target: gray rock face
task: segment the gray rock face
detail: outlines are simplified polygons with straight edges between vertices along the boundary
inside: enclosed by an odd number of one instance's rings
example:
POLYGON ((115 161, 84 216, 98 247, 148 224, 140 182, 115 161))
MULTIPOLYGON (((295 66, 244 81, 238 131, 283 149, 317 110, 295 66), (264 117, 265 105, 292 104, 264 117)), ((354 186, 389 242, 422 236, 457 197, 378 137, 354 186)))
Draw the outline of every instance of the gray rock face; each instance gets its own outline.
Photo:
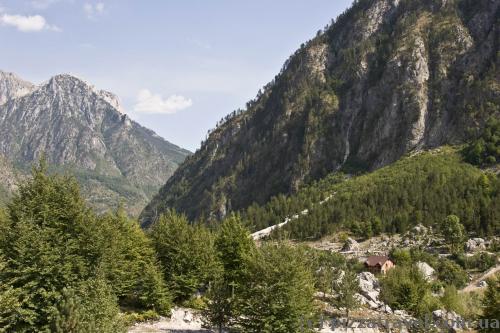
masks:
POLYGON ((358 274, 358 280, 360 289, 360 293, 362 297, 364 297, 366 301, 362 302, 367 304, 371 309, 381 309, 385 312, 384 303, 379 300, 380 290, 380 284, 377 278, 372 273, 368 272, 363 272, 358 274))
MULTIPOLYGON (((44 154, 49 163, 60 169, 71 170, 80 179, 85 193, 99 211, 116 206, 120 200, 124 200, 126 208, 131 214, 138 214, 147 201, 185 158, 190 153, 164 140, 151 131, 139 125, 124 114, 116 96, 108 92, 98 90, 84 81, 69 75, 58 75, 38 87, 23 83, 11 84, 5 86, 15 87, 2 94, 7 100, 0 108, 0 156, 20 166, 25 171, 44 154)), ((2 76, 10 77, 7 73, 2 76)))
POLYGON ((472 238, 467 241, 465 245, 465 248, 467 252, 473 252, 486 249, 486 243, 484 239, 480 238, 472 238))
POLYGON ((498 15, 500 0, 482 0, 471 2, 466 6, 461 2, 409 1, 376 0, 372 1, 358 1, 328 29, 301 47, 286 63, 283 69, 243 111, 231 114, 214 129, 198 151, 182 165, 143 212, 142 219, 147 225, 156 213, 170 207, 185 213, 191 218, 204 217, 217 219, 231 211, 244 209, 253 203, 264 204, 274 195, 292 193, 302 186, 341 169, 373 170, 393 162, 408 153, 466 141, 471 129, 479 129, 488 117, 499 116, 500 94, 497 82, 500 65, 497 55, 499 30, 498 15))
MULTIPOLYGON (((457 331, 462 329, 461 323, 463 322, 463 318, 459 315, 453 311, 440 310, 436 310, 432 312, 432 313, 434 321, 438 321, 446 323, 448 327, 450 332, 457 332, 457 331)), ((441 325, 442 328, 445 325, 441 325)))

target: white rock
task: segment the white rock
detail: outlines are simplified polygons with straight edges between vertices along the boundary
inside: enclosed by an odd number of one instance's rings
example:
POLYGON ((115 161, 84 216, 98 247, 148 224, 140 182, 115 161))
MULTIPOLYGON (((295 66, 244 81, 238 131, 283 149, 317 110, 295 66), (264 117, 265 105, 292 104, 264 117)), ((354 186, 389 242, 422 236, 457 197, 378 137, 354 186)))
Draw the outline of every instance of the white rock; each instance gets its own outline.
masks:
POLYGON ((432 312, 433 318, 436 321, 446 321, 449 326, 450 324, 450 331, 451 331, 455 332, 456 330, 461 328, 459 323, 463 321, 462 317, 453 311, 440 310, 436 310, 432 312))
POLYGON ((488 283, 484 280, 480 281, 477 285, 478 287, 483 288, 487 287, 488 285, 488 283))
POLYGON ((467 252, 474 252, 480 250, 485 250, 486 248, 485 240, 481 238, 472 238, 467 241, 465 245, 465 248, 467 252))
POLYGON ((425 278, 425 279, 429 281, 432 280, 434 275, 435 271, 430 265, 425 262, 417 262, 416 266, 425 278))
POLYGON ((348 238, 344 244, 342 250, 340 250, 346 252, 359 251, 360 247, 358 242, 355 240, 351 238, 348 238))

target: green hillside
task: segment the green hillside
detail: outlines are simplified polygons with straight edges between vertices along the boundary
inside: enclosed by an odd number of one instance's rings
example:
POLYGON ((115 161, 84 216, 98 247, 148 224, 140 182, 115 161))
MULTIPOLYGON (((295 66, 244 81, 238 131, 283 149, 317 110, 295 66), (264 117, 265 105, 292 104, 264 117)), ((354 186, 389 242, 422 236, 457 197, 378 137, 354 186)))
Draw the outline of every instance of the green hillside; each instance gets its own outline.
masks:
POLYGON ((474 166, 464 162, 455 149, 447 147, 406 157, 395 163, 371 173, 350 178, 344 175, 330 176, 290 197, 281 196, 275 197, 267 204, 262 206, 252 205, 242 215, 250 227, 256 230, 281 222, 288 216, 299 215, 278 232, 299 239, 316 239, 346 229, 360 236, 369 236, 382 232, 404 232, 411 226, 421 223, 428 226, 439 224, 447 215, 454 214, 459 216, 462 222, 468 230, 480 234, 497 234, 500 230, 500 200, 499 196, 500 182, 498 175, 485 172, 474 166), (298 214, 307 208, 309 214, 298 214))

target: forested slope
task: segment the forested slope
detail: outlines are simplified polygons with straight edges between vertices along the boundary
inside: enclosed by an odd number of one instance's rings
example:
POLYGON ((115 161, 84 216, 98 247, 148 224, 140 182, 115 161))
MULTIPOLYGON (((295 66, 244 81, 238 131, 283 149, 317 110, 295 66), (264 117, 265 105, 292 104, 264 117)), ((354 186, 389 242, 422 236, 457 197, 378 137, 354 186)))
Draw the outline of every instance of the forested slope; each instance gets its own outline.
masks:
POLYGON ((342 175, 330 176, 289 197, 281 196, 274 197, 264 206, 252 205, 243 212, 243 218, 250 227, 256 230, 281 222, 287 217, 308 209, 308 214, 300 214, 279 231, 293 238, 304 239, 317 238, 342 230, 349 230, 360 236, 368 237, 383 232, 403 233, 411 226, 421 223, 428 226, 438 225, 450 214, 457 215, 468 230, 483 235, 500 233, 500 180, 497 174, 489 173, 462 161, 462 157, 455 149, 444 147, 440 149, 407 157, 391 165, 368 174, 352 177, 346 177, 342 175))

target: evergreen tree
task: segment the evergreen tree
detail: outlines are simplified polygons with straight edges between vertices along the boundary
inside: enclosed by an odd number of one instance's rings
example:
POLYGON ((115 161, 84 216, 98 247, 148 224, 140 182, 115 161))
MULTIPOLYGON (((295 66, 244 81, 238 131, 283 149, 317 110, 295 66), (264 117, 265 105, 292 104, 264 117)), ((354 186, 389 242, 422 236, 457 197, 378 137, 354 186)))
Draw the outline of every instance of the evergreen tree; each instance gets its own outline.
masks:
POLYGON ((359 283, 356 274, 350 270, 346 270, 343 275, 342 275, 337 279, 337 283, 334 283, 334 290, 336 291, 337 297, 335 301, 335 305, 339 308, 344 308, 346 312, 347 324, 349 323, 349 312, 359 306, 359 302, 355 295, 359 292, 359 283))
POLYGON ((224 271, 224 278, 227 284, 234 286, 240 282, 245 262, 245 256, 249 254, 255 250, 255 244, 251 238, 248 230, 243 225, 238 215, 232 215, 223 221, 217 233, 215 240, 215 248, 219 259, 222 264, 224 271))
POLYGON ((161 264, 164 271, 164 275, 170 290, 172 291, 175 301, 180 302, 187 300, 198 290, 207 285, 214 272, 216 265, 216 260, 213 242, 213 237, 207 229, 201 226, 195 226, 189 225, 186 217, 169 210, 156 221, 152 226, 149 233, 161 264))
POLYGON ((490 325, 494 323, 492 321, 496 319, 496 327, 490 327, 482 329, 481 331, 489 333, 498 332, 500 328, 499 326, 500 316, 500 276, 498 275, 488 280, 488 286, 483 298, 483 306, 484 306, 482 319, 489 321, 490 325))
POLYGON ((5 258, 0 268, 0 297, 3 303, 0 307, 0 323, 8 323, 3 330, 7 332, 73 331, 78 332, 121 332, 122 328, 118 315, 117 293, 124 300, 129 298, 140 300, 139 305, 147 308, 168 309, 168 299, 161 276, 156 269, 145 269, 156 264, 154 252, 139 228, 119 214, 115 216, 97 217, 86 205, 80 194, 76 180, 71 177, 47 174, 45 161, 33 169, 32 178, 19 186, 19 191, 8 205, 8 218, 1 217, 1 227, 5 232, 0 243, 0 250, 5 258), (154 285, 143 283, 148 280, 156 281, 154 285))
POLYGON ((205 295, 208 301, 207 306, 203 312, 203 321, 207 326, 217 328, 218 333, 222 333, 224 329, 230 326, 234 322, 233 313, 234 299, 232 287, 227 284, 222 274, 219 275, 211 281, 207 294, 205 295))
POLYGON ((466 233, 464 227, 460 222, 459 216, 454 215, 448 215, 444 221, 441 226, 441 232, 452 253, 458 253, 463 251, 463 247, 466 233))
POLYGON ((170 311, 170 296, 165 282, 151 241, 140 228, 137 222, 129 219, 121 208, 114 214, 107 214, 99 218, 99 222, 103 231, 101 234, 107 247, 100 263, 106 277, 120 301, 120 304, 145 309, 153 309, 162 315, 168 315, 170 311))
POLYGON ((93 278, 97 273, 100 255, 103 249, 91 240, 100 238, 95 217, 87 207, 80 195, 78 185, 74 179, 69 177, 47 175, 45 163, 42 161, 38 167, 33 169, 32 179, 20 185, 19 192, 9 205, 10 226, 6 232, 3 250, 6 262, 4 269, 0 273, 0 280, 17 294, 18 314, 10 324, 13 331, 37 332, 48 329, 50 322, 57 314, 57 305, 61 300, 62 289, 76 287, 80 282, 93 278))
POLYGON ((82 282, 73 289, 62 289, 61 301, 57 303, 56 313, 52 318, 50 331, 56 333, 112 333, 125 332, 125 326, 119 316, 119 309, 117 305, 117 301, 107 281, 101 277, 98 277, 82 282))
POLYGON ((256 250, 255 245, 248 231, 242 224, 239 217, 235 215, 231 215, 222 222, 217 232, 214 243, 218 265, 218 272, 211 282, 209 291, 207 295, 208 305, 205 314, 205 320, 211 325, 220 329, 225 326, 232 325, 235 318, 239 316, 236 308, 235 303, 240 294, 246 262, 246 257, 256 250))
POLYGON ((314 314, 313 307, 314 280, 307 264, 303 256, 303 252, 283 244, 264 244, 259 250, 254 252, 247 258, 243 278, 243 284, 237 295, 237 311, 239 315, 236 319, 238 326, 242 328, 244 332, 266 332, 281 333, 298 332, 305 322, 312 318, 314 314))
POLYGON ((381 280, 381 299, 392 308, 405 310, 415 315, 420 318, 438 308, 438 304, 436 300, 432 298, 430 285, 418 269, 413 266, 398 266, 389 271, 381 280))

